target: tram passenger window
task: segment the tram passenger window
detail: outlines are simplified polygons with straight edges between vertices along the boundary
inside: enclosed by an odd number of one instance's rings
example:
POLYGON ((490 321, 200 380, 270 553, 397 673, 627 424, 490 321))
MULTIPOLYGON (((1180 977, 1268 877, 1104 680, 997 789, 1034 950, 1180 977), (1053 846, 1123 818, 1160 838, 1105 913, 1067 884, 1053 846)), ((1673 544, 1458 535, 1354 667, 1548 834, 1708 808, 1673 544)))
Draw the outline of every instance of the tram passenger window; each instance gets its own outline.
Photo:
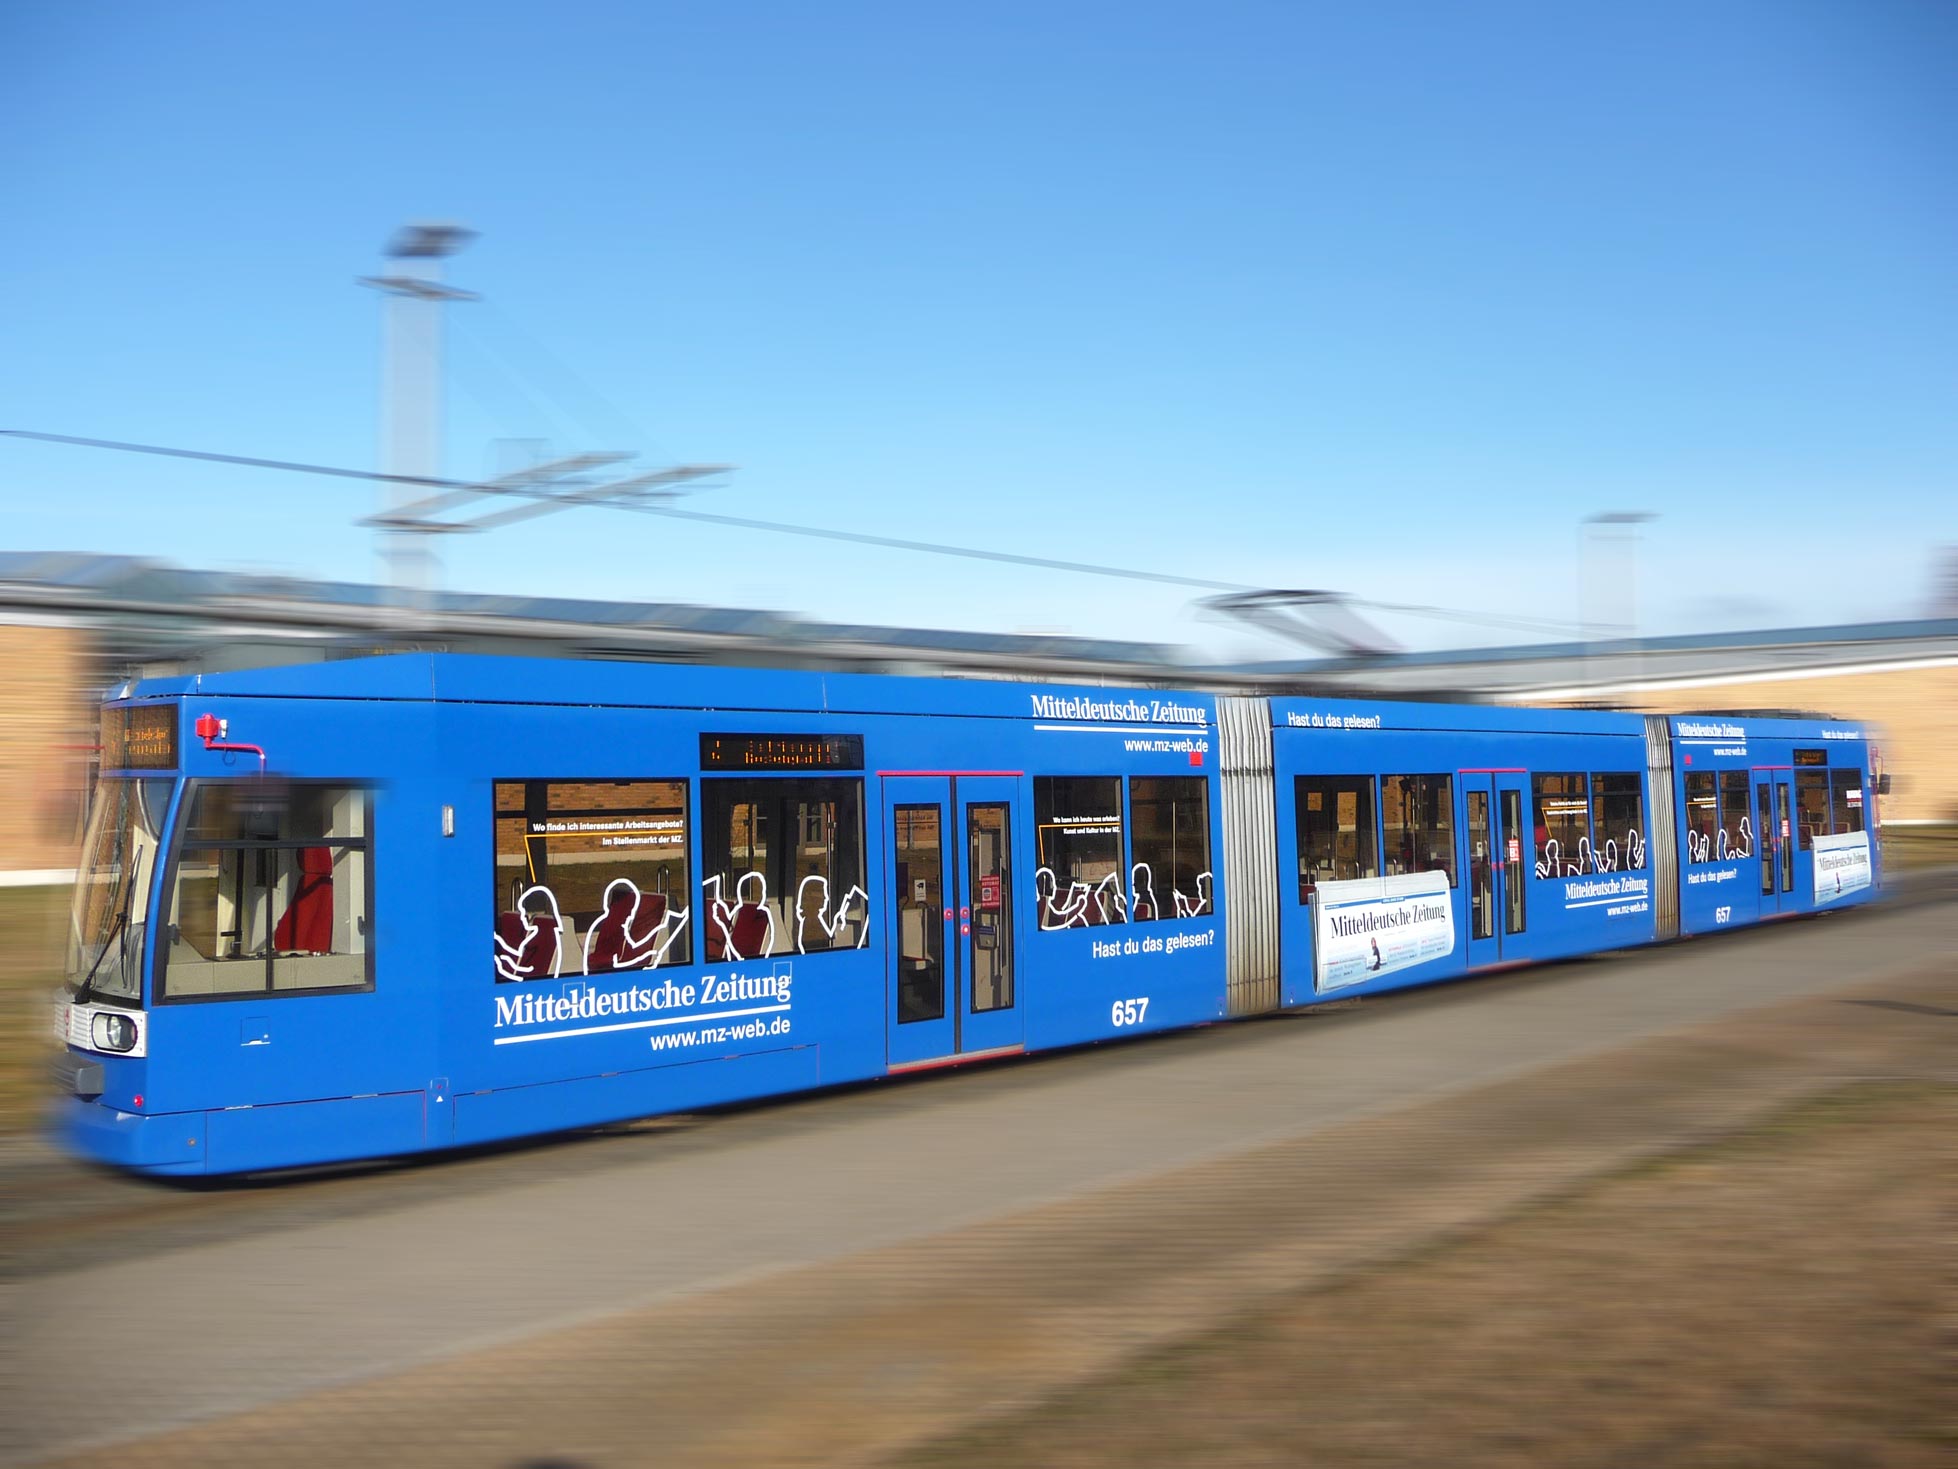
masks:
POLYGON ((1452 779, 1444 775, 1389 775, 1381 777, 1381 810, 1384 866, 1388 875, 1434 871, 1446 872, 1451 886, 1455 883, 1452 789, 1452 779))
POLYGON ((708 962, 866 947, 870 933, 870 903, 864 869, 863 786, 862 778, 783 778, 779 779, 707 779, 702 782, 703 877, 701 903, 705 952, 708 962))
POLYGON ((903 1024, 940 1020, 946 1012, 944 936, 945 925, 940 917, 943 894, 944 857, 943 808, 937 803, 896 805, 892 811, 892 843, 897 879, 892 901, 897 911, 898 1023, 903 1024))
POLYGON ((1600 872, 1642 870, 1646 865, 1646 847, 1642 776, 1636 772, 1593 772, 1591 776, 1592 823, 1595 834, 1591 869, 1600 872))
POLYGON ((1717 860, 1717 843, 1721 822, 1718 808, 1717 773, 1712 771, 1692 771, 1685 774, 1685 806, 1687 849, 1687 860, 1691 863, 1705 863, 1717 860))
POLYGON ((1755 853, 1755 835, 1750 818, 1751 802, 1749 773, 1740 769, 1720 772, 1720 808, 1721 826, 1715 857, 1724 860, 1747 859, 1755 853))
POLYGON ((160 996, 172 999, 371 989, 369 848, 370 802, 367 793, 354 787, 260 781, 201 782, 194 789, 173 879, 160 996))
POLYGON ((1131 836, 1130 913, 1136 921, 1198 917, 1213 913, 1207 780, 1200 777, 1132 777, 1129 782, 1129 813, 1131 836))
POLYGON ((1376 853, 1374 784, 1371 776, 1303 776, 1295 778, 1295 808, 1298 854, 1299 900, 1306 903, 1319 883, 1380 876, 1376 853))
POLYGON ((1809 768, 1795 770, 1796 823, 1801 850, 1810 849, 1814 836, 1830 834, 1829 795, 1829 771, 1809 768))
POLYGON ((1122 790, 1120 777, 1068 777, 1035 777, 1033 784, 1037 850, 1035 882, 1039 927, 1044 930, 1123 923, 1127 902, 1123 868, 1122 790))
POLYGON ((689 866, 689 800, 686 780, 520 780, 495 782, 494 961, 498 983, 689 963, 693 924, 689 866))
POLYGON ((1863 810, 1864 784, 1861 770, 1837 768, 1830 771, 1831 787, 1831 814, 1833 831, 1837 834, 1860 832, 1864 830, 1863 810))
POLYGON ((1576 876, 1590 870, 1589 808, 1584 774, 1537 774, 1531 778, 1536 818, 1534 832, 1534 863, 1536 877, 1576 876))
POLYGON ((1014 945, 1010 807, 1006 803, 986 802, 966 805, 972 929, 967 955, 970 962, 970 1003, 974 1014, 1013 1008, 1015 1001, 1014 945))

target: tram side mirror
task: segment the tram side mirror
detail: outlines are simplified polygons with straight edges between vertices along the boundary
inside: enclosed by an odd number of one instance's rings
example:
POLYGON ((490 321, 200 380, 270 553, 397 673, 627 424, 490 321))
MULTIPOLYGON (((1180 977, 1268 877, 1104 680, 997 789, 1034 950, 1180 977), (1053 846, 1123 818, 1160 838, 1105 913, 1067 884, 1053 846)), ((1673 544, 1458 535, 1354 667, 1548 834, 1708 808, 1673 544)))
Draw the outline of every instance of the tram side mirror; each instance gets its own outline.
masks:
POLYGON ((1886 773, 1879 776, 1876 783, 1877 795, 1882 796, 1888 796, 1891 792, 1891 775, 1886 773))

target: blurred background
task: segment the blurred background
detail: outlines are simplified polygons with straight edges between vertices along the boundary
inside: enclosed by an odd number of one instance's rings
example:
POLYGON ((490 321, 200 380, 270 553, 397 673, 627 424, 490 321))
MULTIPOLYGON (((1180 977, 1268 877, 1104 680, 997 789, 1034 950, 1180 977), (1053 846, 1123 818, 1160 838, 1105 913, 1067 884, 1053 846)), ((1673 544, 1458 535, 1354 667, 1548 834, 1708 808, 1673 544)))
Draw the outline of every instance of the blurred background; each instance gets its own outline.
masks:
POLYGON ((313 660, 404 647, 1229 687, 1248 678, 1306 689, 1666 710, 1740 707, 1842 711, 1883 730, 1886 864, 1935 867, 1958 848, 1958 288, 1950 247, 1958 221, 1958 9, 1937 3, 1566 6, 747 4, 116 6, 21 0, 0 10, 0 161, 12 227, 0 232, 0 663, 12 676, 0 729, 0 1132, 29 1160, 51 959, 61 938, 102 693, 133 673, 313 660))

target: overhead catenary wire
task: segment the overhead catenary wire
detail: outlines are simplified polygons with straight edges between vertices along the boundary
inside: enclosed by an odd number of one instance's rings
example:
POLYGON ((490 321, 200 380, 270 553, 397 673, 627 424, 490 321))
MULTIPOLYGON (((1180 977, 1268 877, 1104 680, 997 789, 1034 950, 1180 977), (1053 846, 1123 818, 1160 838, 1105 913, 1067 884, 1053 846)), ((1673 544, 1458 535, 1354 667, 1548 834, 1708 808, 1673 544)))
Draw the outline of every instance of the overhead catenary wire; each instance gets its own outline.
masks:
MULTIPOLYGON (((711 525, 1032 568, 1221 592, 1250 592, 1263 590, 1253 584, 880 535, 865 532, 693 510, 634 500, 594 501, 616 509, 711 525)), ((301 462, 17 429, 0 429, 0 436, 79 447, 161 456, 291 472, 423 486, 434 489, 483 492, 482 483, 384 473, 301 462)), ((1498 626, 1525 631, 1570 633, 1573 625, 1422 605, 1380 602, 1346 597, 1352 606, 1453 622, 1498 626)), ((557 498, 551 490, 513 484, 496 492, 545 500, 557 498)))
POLYGON ((16 429, 0 429, 0 436, 65 445, 229 464, 291 472, 447 489, 464 489, 472 487, 470 482, 440 478, 395 474, 257 457, 16 429))

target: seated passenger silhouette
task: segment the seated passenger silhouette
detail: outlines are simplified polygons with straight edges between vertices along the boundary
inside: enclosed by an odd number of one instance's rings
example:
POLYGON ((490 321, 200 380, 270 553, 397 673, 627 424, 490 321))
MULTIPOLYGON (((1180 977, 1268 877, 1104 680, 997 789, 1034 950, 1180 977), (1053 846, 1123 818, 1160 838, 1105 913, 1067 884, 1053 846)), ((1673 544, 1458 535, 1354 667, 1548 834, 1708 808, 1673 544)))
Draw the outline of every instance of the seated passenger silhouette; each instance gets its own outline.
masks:
POLYGON ((664 900, 656 895, 645 898, 632 880, 619 877, 608 884, 604 896, 605 912, 587 934, 584 950, 586 973, 596 974, 643 966, 655 956, 661 911, 646 915, 655 921, 641 932, 637 925, 643 906, 663 911, 664 900))
POLYGON ((516 911, 499 914, 495 934, 495 962, 499 981, 516 981, 559 976, 561 969, 560 935, 562 923, 556 898, 549 888, 539 885, 526 890, 519 898, 516 911))

